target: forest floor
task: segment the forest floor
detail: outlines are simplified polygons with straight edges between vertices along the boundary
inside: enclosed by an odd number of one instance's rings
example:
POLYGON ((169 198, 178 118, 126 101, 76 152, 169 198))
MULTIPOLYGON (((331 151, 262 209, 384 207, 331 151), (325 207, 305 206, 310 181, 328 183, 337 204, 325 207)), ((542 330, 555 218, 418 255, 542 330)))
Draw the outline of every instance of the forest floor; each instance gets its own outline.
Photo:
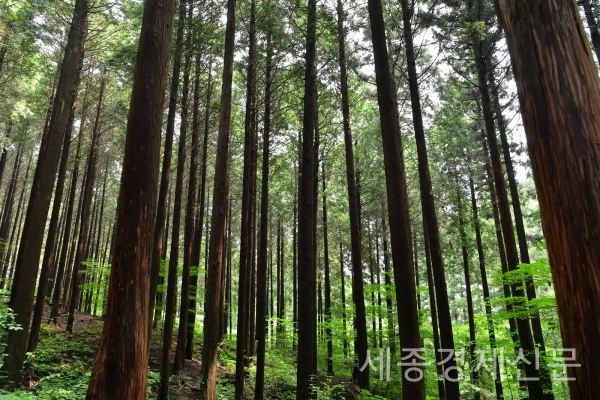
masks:
MULTIPOLYGON (((84 398, 96 352, 99 348, 103 324, 103 318, 84 313, 76 312, 73 334, 65 333, 66 317, 63 313, 58 319, 58 325, 49 324, 50 307, 46 306, 39 344, 35 357, 35 375, 28 386, 12 391, 0 390, 0 400, 22 399, 65 400, 80 400, 84 398)), ((295 360, 289 348, 283 350, 273 346, 268 348, 267 361, 265 367, 265 398, 277 400, 294 399, 296 378, 295 360)), ((227 335, 219 350, 219 360, 217 384, 217 399, 233 400, 235 376, 235 335, 227 335)), ((396 398, 367 395, 363 392, 359 394, 356 386, 351 383, 349 376, 331 377, 324 375, 317 377, 318 399, 360 400, 396 398)), ((189 400, 198 398, 198 385, 202 362, 198 359, 185 360, 185 367, 183 371, 171 377, 169 399, 189 400)), ((155 399, 160 379, 161 330, 154 330, 151 341, 149 366, 147 399, 155 399)), ((253 388, 255 367, 251 365, 245 391, 245 398, 254 398, 253 388)), ((194 342, 195 354, 199 354, 201 347, 201 330, 198 325, 194 342)), ((173 337, 173 347, 176 342, 176 336, 173 337)))

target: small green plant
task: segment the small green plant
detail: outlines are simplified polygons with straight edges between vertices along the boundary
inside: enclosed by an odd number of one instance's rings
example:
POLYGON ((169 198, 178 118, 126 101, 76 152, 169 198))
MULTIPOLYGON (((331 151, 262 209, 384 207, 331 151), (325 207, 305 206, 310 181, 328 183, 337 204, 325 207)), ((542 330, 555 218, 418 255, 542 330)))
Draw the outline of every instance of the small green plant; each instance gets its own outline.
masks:
MULTIPOLYGON (((0 309, 0 368, 2 367, 4 362, 4 358, 8 355, 4 353, 7 346, 6 340, 9 332, 10 331, 22 330, 22 327, 16 321, 16 315, 11 308, 7 307, 8 308, 0 309)), ((4 377, 0 376, 0 379, 4 377)))

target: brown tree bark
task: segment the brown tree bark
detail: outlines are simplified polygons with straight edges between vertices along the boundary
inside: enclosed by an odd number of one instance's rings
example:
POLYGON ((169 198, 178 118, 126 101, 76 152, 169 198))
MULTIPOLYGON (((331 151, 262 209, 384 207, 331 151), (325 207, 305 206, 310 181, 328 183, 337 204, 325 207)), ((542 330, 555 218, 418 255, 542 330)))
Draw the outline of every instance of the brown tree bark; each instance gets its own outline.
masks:
MULTIPOLYGON (((417 149, 419 178, 422 212, 427 228, 431 259, 434 277, 439 322, 441 345, 444 350, 455 350, 454 341, 445 273, 443 262, 435 202, 430 174, 426 140, 423 123, 416 65, 416 58, 414 50, 411 17, 414 11, 407 0, 401 0, 404 35, 406 50, 408 77, 415 137, 417 149)), ((455 359, 451 358, 444 366, 449 378, 445 383, 446 395, 449 400, 458 400, 460 396, 459 383, 455 359)))
POLYGON ((249 356, 247 349, 250 337, 249 326, 252 257, 253 213, 254 215, 253 199, 256 195, 254 181, 256 174, 256 163, 255 163, 257 148, 255 126, 255 105, 256 99, 255 90, 256 80, 255 76, 256 70, 255 66, 256 40, 256 3, 252 0, 250 7, 249 39, 249 48, 247 68, 244 149, 240 240, 240 258, 238 288, 238 317, 237 326, 236 351, 235 400, 243 400, 244 394, 245 367, 249 356))
MULTIPOLYGON (((5 145, 2 149, 2 154, 0 157, 0 186, 1 186, 3 178, 5 166, 6 166, 8 145, 5 145)), ((13 125, 13 123, 12 119, 9 119, 7 123, 6 130, 4 136, 5 141, 6 139, 10 138, 13 125)), ((0 71, 1 69, 1 56, 0 58, 0 71)), ((0 53, 1 55, 1 51, 0 49, 0 53)))
POLYGON ((4 265, 2 271, 2 279, 0 282, 0 288, 4 288, 5 286, 7 274, 15 255, 16 251, 15 247, 16 247, 15 243, 20 235, 21 224, 24 212, 22 212, 25 194, 25 190, 27 187, 28 178, 33 157, 30 156, 28 162, 24 179, 22 184, 16 209, 16 214, 18 217, 13 222, 9 238, 8 239, 8 247, 13 249, 11 258, 11 252, 7 252, 2 260, 4 265))
MULTIPOLYGON (((266 338, 268 331, 266 320, 267 314, 267 261, 269 198, 269 176, 270 142, 272 79, 272 61, 273 55, 272 34, 270 29, 267 33, 265 87, 265 104, 263 134, 262 175, 261 190, 261 202, 260 223, 257 268, 257 282, 256 319, 257 357, 255 391, 255 400, 262 400, 264 396, 265 362, 266 338)), ((294 201, 294 246, 295 248, 295 224, 296 206, 294 201)), ((296 272, 294 268, 294 285, 295 285, 296 272)), ((294 308, 294 323, 297 316, 294 308)), ((295 251, 294 253, 294 266, 295 268, 295 251)))
POLYGON ((7 372, 9 381, 19 384, 21 380, 21 368, 24 361, 30 323, 30 317, 39 266, 39 261, 50 203, 61 151, 61 145, 65 132, 69 115, 76 99, 83 60, 84 44, 87 33, 88 0, 77 0, 75 4, 63 60, 60 67, 60 74, 53 106, 48 132, 44 137, 40 146, 41 150, 38 159, 17 256, 9 305, 17 315, 15 320, 23 329, 10 331, 7 338, 7 355, 2 369, 7 372))
POLYGON ((534 178, 538 194, 541 215, 554 281, 564 348, 575 348, 577 362, 582 368, 567 368, 568 376, 574 378, 569 384, 572 400, 587 399, 594 396, 595 383, 600 366, 600 348, 588 344, 600 341, 600 325, 594 306, 600 302, 600 291, 595 283, 598 279, 597 267, 600 257, 600 197, 598 193, 600 174, 600 117, 597 100, 600 96, 600 80, 587 41, 575 2, 551 0, 545 2, 496 0, 496 12, 505 31, 518 91, 534 178))
POLYGON ((339 245, 340 267, 340 281, 341 291, 340 295, 342 304, 342 335, 344 354, 345 360, 348 356, 348 352, 349 346, 347 338, 347 324, 346 303, 345 282, 344 261, 342 244, 340 241, 339 245))
MULTIPOLYGON (((497 349, 495 331, 490 300, 490 295, 486 269, 480 225, 478 214, 477 200, 475 194, 475 190, 472 177, 469 174, 469 185, 471 198, 472 216, 472 221, 475 233, 482 288, 485 305, 486 318, 488 327, 488 335, 492 351, 497 349)), ((504 396, 501 379, 499 363, 495 363, 495 377, 494 381, 497 400, 502 400, 504 396)))
MULTIPOLYGON (((183 254, 183 268, 182 272, 177 342, 172 369, 173 375, 184 368, 185 361, 186 336, 188 331, 189 290, 190 282, 191 256, 194 218, 195 170, 192 166, 192 161, 190 161, 186 210, 184 231, 183 254)), ((180 134, 180 143, 183 147, 183 155, 180 147, 178 157, 178 180, 181 173, 182 181, 186 166, 185 162, 186 154, 185 149, 187 145, 186 141, 189 122, 189 95, 192 43, 192 17, 194 2, 188 2, 187 21, 188 29, 186 35, 183 84, 182 90, 180 134)), ((180 195, 182 202, 184 194, 182 186, 180 195)), ((196 127, 192 126, 193 132, 196 127)))
MULTIPOLYGON (((73 125, 75 107, 73 107, 70 113, 63 142, 62 151, 53 203, 51 217, 47 235, 42 266, 38 283, 37 295, 34 307, 34 311, 28 341, 27 352, 35 353, 37 346, 41 324, 44 305, 46 298, 46 291, 51 264, 53 260, 54 248, 56 246, 59 217, 61 207, 70 146, 71 140, 71 133, 73 125)), ((30 378, 33 379, 33 363, 31 363, 30 378)))
POLYGON ((390 348, 390 353, 396 355, 396 343, 395 336, 396 336, 394 327, 395 323, 393 315, 393 297, 394 295, 391 289, 392 282, 391 277, 392 272, 390 266, 388 243, 388 236, 386 218, 383 210, 381 219, 382 225, 382 240, 384 268, 384 282, 386 286, 386 294, 385 292, 387 315, 388 345, 390 348))
POLYGON ((316 68, 315 64, 316 46, 316 0, 308 0, 308 9, 305 66, 304 87, 301 174, 299 189, 298 207, 298 344, 296 400, 306 400, 313 397, 315 393, 311 389, 311 376, 316 374, 316 310, 315 298, 316 288, 316 272, 315 213, 316 209, 315 200, 315 170, 314 166, 316 155, 314 146, 316 101, 316 68))
POLYGON ((81 119, 78 136, 78 142, 75 157, 75 163, 71 172, 71 180, 65 222, 65 230, 63 235, 62 246, 56 279, 55 280, 52 298, 52 306, 49 323, 51 320, 56 327, 58 324, 57 320, 59 313, 61 291, 63 287, 68 287, 64 284, 67 280, 63 279, 67 265, 67 257, 69 253, 69 245, 73 240, 71 231, 77 231, 72 226, 74 206, 76 201, 76 195, 80 162, 81 153, 84 137, 84 130, 87 125, 87 110, 88 104, 87 100, 88 92, 86 84, 86 88, 82 106, 81 119))
MULTIPOLYGON (((493 174, 487 145, 484 138, 482 141, 483 152, 485 160, 486 178, 489 190, 492 207, 496 234, 496 238, 502 273, 504 274, 508 272, 508 264, 500 219, 500 215, 496 191, 494 184, 493 174)), ((518 354, 520 345, 517 327, 516 318, 512 317, 509 320, 509 329, 512 340, 514 344, 515 354, 518 354)), ((513 313, 512 293, 510 285, 503 283, 503 293, 506 300, 505 307, 508 313, 513 313)), ((524 392, 527 390, 527 382, 520 379, 519 384, 524 392)), ((523 363, 519 363, 516 368, 523 370, 523 363)))
MULTIPOLYGON (((351 263, 353 274, 362 277, 362 251, 359 212, 359 205, 357 195, 353 141, 350 122, 350 110, 347 77, 347 62, 345 52, 344 13, 342 2, 338 0, 336 8, 337 12, 337 30, 340 72, 340 82, 342 98, 342 113, 344 134, 346 177, 348 195, 351 244, 351 263)), ((358 354, 358 368, 362 367, 366 359, 368 346, 368 342, 366 322, 366 312, 364 302, 364 284, 362 279, 355 279, 353 285, 353 295, 356 307, 356 315, 355 326, 357 331, 356 346, 355 350, 358 354)), ((359 376, 359 386, 363 389, 370 390, 370 368, 366 367, 359 376)), ((344 341, 346 347, 348 342, 344 341)))
POLYGON ((323 227, 324 265, 324 297, 325 331, 327 343, 327 374, 334 375, 333 364, 333 346, 331 320, 331 293, 330 272, 329 257, 328 234, 327 204, 325 164, 322 160, 322 189, 323 213, 322 211, 323 227))
MULTIPOLYGON (((368 6, 374 54, 378 104, 380 114, 386 181, 387 196, 395 285, 399 319, 401 348, 420 348, 420 338, 413 263, 406 179, 398 121, 396 96, 390 72, 382 4, 381 0, 368 0, 368 6)), ((402 373, 403 400, 422 400, 426 397, 424 381, 411 382, 406 379, 407 366, 403 366, 402 373)))
POLYGON ((95 181, 100 133, 100 129, 101 113, 106 80, 106 76, 102 76, 101 79, 99 95, 94 125, 92 133, 92 140, 89 152, 86 172, 84 189, 81 195, 83 199, 81 211, 81 217, 79 234, 75 256, 75 262, 73 265, 67 323, 66 331, 72 333, 74 321, 74 313, 79 303, 78 299, 81 293, 80 282, 80 271, 86 270, 82 263, 86 257, 85 248, 88 244, 90 210, 92 202, 93 192, 95 181))
MULTIPOLYGON (((156 300, 156 294, 159 277, 161 257, 164 249, 166 249, 165 232, 165 221, 167 213, 167 200, 169 189, 172 156, 173 150, 173 140, 175 128, 175 119, 177 112, 177 105, 181 67, 181 61, 183 42, 184 28, 186 16, 186 0, 181 0, 178 5, 178 15, 174 51, 172 59, 173 67, 170 85, 169 104, 163 154, 160 185, 159 191, 152 251, 152 260, 150 276, 149 309, 149 323, 151 328, 156 300)), ((149 327, 149 338, 152 334, 152 329, 149 327)))
MULTIPOLYGON (((164 400, 168 398, 172 341, 174 320, 176 313, 177 289, 178 278, 177 273, 179 257, 181 222, 181 216, 183 197, 183 184, 185 169, 187 126, 187 103, 189 79, 189 55, 186 55, 184 78, 184 86, 181 105, 181 119, 177 160, 177 172, 174 191, 172 227, 169 260, 168 267, 167 292, 165 306, 165 316, 162 341, 161 372, 161 378, 158 399, 164 400)), ((187 293, 183 294, 183 285, 186 277, 182 276, 182 285, 179 329, 183 337, 177 336, 178 343, 179 359, 173 366, 173 375, 182 367, 184 362, 183 352, 185 343, 185 338, 187 310, 187 293)), ((187 25, 185 11, 185 4, 180 4, 180 17, 184 18, 184 25, 187 25)), ((184 272, 189 276, 189 264, 184 272)))
POLYGON ((428 287, 429 292, 431 320, 433 333, 433 339, 436 361, 436 368, 438 388, 438 393, 441 400, 446 400, 446 394, 444 372, 444 366, 441 364, 442 360, 441 354, 439 351, 441 347, 440 342, 435 290, 435 285, 432 267, 429 243, 427 235, 427 230, 425 222, 423 220, 423 230, 426 264, 428 287))
POLYGON ((471 275, 469 261, 469 257, 467 245, 467 240, 463 216, 462 203, 462 196, 459 184, 458 176, 456 173, 455 177, 457 201, 457 208, 459 227, 459 232, 461 243, 466 296, 469 333, 469 353, 471 373, 471 382, 474 388, 473 399, 480 400, 481 398, 479 379, 479 375, 475 368, 477 364, 476 347, 476 333, 474 315, 473 300, 471 288, 471 275))
MULTIPOLYGON (((524 222, 515 174, 506 131, 506 123, 503 116, 499 100, 499 96, 498 87, 494 76, 493 69, 489 71, 489 80, 491 92, 493 100, 493 108, 496 118, 498 130, 500 134, 501 144, 509 189, 515 220, 515 225, 521 262, 528 264, 530 263, 527 240, 524 226, 524 222)), ((540 353, 540 357, 545 357, 546 353, 545 342, 539 312, 532 309, 530 318, 533 337, 534 341, 538 345, 540 353)), ((535 300, 537 296, 532 276, 525 278, 527 301, 535 300)), ((540 373, 544 382, 551 386, 551 382, 548 369, 543 362, 540 373)))
POLYGON ((159 153, 163 108, 175 5, 175 1, 147 0, 145 4, 128 119, 124 158, 115 232, 115 238, 106 314, 102 338, 90 379, 86 400, 106 400, 120 398, 141 400, 146 398, 149 327, 149 275, 157 195, 159 153))
POLYGON ((5 259, 7 254, 9 254, 9 239, 11 222, 13 214, 14 214, 13 207, 14 200, 16 196, 16 186, 18 182, 18 177, 21 166, 23 155, 23 147, 20 143, 17 148, 9 185, 7 189, 6 200, 3 207, 2 219, 0 225, 0 260, 2 263, 2 285, 5 284, 4 280, 8 267, 8 263, 5 259))
MULTIPOLYGON (((474 40, 474 54, 477 67, 478 83, 481 100, 481 106, 490 158, 494 184, 498 201, 498 208, 507 260, 508 271, 516 270, 519 260, 512 219, 504 175, 504 170, 501 159, 495 129, 487 79, 488 66, 484 54, 484 42, 474 40)), ((515 318, 516 320, 521 348, 530 363, 524 363, 526 377, 532 379, 527 381, 529 395, 532 400, 544 399, 544 393, 543 382, 539 379, 544 377, 534 365, 534 349, 535 345, 528 317, 515 318)), ((515 297, 525 299, 525 293, 521 285, 513 284, 510 289, 515 297)))
POLYGON ((225 249, 224 243, 227 207, 228 189, 228 160, 231 118, 232 83, 236 12, 236 0, 228 0, 227 7, 227 22, 226 26, 220 115, 218 132, 211 222, 208 257, 207 282, 205 300, 206 306, 204 324, 204 343, 202 355, 202 369, 199 396, 200 400, 215 400, 216 395, 217 361, 217 352, 220 335, 219 322, 221 318, 219 304, 221 300, 223 260, 222 254, 225 249))
MULTIPOLYGON (((195 225, 194 242, 192 252, 191 265, 197 268, 196 273, 191 275, 190 282, 190 301, 189 306, 190 312, 188 318, 188 328, 186 348, 186 357, 192 358, 193 348, 193 342, 197 303, 196 299, 197 295, 198 279, 200 272, 200 253, 202 241, 202 235, 204 224, 205 209, 206 187, 207 150, 208 140, 212 90, 212 69, 213 59, 211 54, 209 61, 207 89, 205 104, 204 126, 201 169, 201 173, 198 197, 199 201, 195 225)), ((199 60, 197 57, 197 68, 199 60)))

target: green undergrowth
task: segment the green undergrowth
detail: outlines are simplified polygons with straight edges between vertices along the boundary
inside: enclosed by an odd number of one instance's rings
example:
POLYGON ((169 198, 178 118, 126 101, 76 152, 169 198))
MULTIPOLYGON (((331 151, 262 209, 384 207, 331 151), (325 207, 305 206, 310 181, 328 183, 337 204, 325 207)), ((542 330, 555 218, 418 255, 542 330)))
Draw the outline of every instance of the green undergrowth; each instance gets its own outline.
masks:
MULTIPOLYGON (((44 400, 82 400, 85 396, 95 355, 98 348, 102 331, 102 325, 97 325, 75 333, 70 334, 43 326, 37 351, 33 360, 35 368, 35 383, 32 387, 9 391, 5 389, 0 389, 0 399, 5 400, 19 399, 44 400)), ((336 376, 331 376, 321 373, 313 379, 313 387, 319 400, 374 400, 399 398, 400 393, 398 382, 385 383, 372 378, 372 389, 375 394, 365 391, 359 392, 351 382, 351 367, 338 360, 336 364, 336 376)), ((291 343, 284 343, 277 346, 274 342, 267 350, 265 369, 265 399, 280 400, 291 400, 296 398, 296 355, 291 348, 291 343)), ((217 383, 217 399, 222 400, 229 400, 234 397, 235 387, 235 353, 236 335, 227 335, 219 350, 219 365, 217 383)), ((197 398, 198 392, 198 376, 193 376, 187 371, 171 376, 169 399, 174 400, 197 398)), ((155 399, 160 380, 160 374, 157 363, 152 364, 148 372, 147 399, 155 399)), ((256 370, 255 359, 252 359, 247 374, 244 398, 253 398, 256 370)), ((200 332, 196 332, 196 353, 200 351, 201 336, 200 332)), ((160 333, 154 331, 152 346, 158 346, 160 333)), ((319 357, 319 370, 326 369, 325 358, 319 357)))

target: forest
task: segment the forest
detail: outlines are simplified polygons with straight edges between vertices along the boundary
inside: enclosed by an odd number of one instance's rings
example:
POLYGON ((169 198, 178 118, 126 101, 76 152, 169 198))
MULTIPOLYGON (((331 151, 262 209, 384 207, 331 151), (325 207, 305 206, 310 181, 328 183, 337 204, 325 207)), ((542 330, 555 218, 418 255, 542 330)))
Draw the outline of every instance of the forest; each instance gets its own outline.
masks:
POLYGON ((371 400, 600 399, 597 388, 600 364, 600 0, 3 0, 0 4, 0 399, 87 400, 199 399, 204 400, 371 400))

